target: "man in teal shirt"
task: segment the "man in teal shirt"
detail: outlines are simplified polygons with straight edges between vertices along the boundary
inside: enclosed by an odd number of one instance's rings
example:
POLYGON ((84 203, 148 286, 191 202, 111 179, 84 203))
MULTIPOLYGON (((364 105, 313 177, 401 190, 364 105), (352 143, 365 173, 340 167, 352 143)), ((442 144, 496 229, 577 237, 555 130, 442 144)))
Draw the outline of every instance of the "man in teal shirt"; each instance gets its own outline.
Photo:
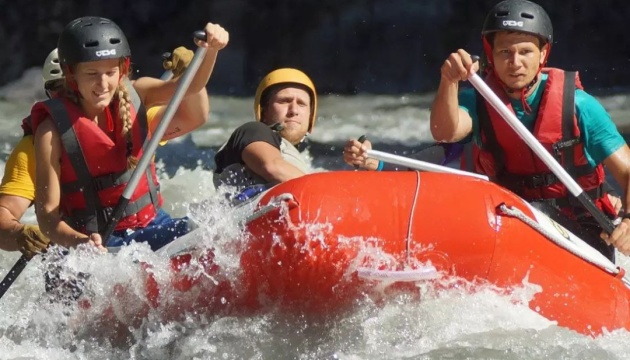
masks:
MULTIPOLYGON (((548 14, 537 4, 524 0, 506 0, 497 4, 488 14, 482 32, 484 51, 488 61, 486 82, 532 133, 561 163, 592 198, 602 211, 612 218, 617 215, 604 186, 604 164, 627 195, 630 187, 630 150, 607 113, 598 101, 583 91, 575 73, 554 69, 543 70, 553 42, 553 29, 548 14)), ((479 67, 465 50, 460 49, 450 55, 441 68, 441 79, 430 117, 432 135, 436 141, 465 143, 473 140, 476 147, 476 171, 486 174, 493 180, 531 202, 539 202, 556 210, 553 218, 563 217, 565 221, 559 221, 570 229, 613 261, 615 254, 612 245, 625 255, 630 254, 630 218, 625 215, 623 220, 611 234, 605 234, 559 180, 529 148, 492 107, 473 89, 459 90, 459 82, 466 81, 479 67)), ((630 208, 630 197, 625 196, 623 203, 626 209, 630 208)))

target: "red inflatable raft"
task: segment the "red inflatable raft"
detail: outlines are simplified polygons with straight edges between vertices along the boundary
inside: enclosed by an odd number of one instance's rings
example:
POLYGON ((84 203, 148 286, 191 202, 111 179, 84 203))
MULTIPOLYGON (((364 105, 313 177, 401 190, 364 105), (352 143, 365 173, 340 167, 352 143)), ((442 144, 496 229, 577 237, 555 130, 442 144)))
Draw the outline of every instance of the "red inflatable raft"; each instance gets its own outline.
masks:
MULTIPOLYGON (((242 273, 239 280, 229 285, 219 283, 220 294, 195 290, 198 299, 188 307, 200 306, 204 299, 232 297, 230 301, 248 309, 258 309, 273 306, 309 314, 327 314, 345 310, 376 286, 414 283, 444 276, 455 276, 472 281, 483 281, 506 289, 522 285, 524 280, 542 287, 529 303, 530 308, 560 325, 588 335, 597 335, 604 329, 630 328, 630 290, 623 271, 573 235, 512 193, 490 182, 465 176, 425 172, 354 172, 349 171, 312 174, 275 186, 258 200, 257 208, 246 224, 249 236, 243 245, 241 260, 242 273)), ((186 291, 204 285, 197 280, 177 275, 178 269, 185 268, 190 256, 176 241, 164 251, 173 255, 174 285, 184 295, 186 291)), ((149 298, 155 306, 159 306, 160 296, 158 287, 149 286, 149 298)), ((206 253, 206 266, 212 274, 220 273, 206 253)))

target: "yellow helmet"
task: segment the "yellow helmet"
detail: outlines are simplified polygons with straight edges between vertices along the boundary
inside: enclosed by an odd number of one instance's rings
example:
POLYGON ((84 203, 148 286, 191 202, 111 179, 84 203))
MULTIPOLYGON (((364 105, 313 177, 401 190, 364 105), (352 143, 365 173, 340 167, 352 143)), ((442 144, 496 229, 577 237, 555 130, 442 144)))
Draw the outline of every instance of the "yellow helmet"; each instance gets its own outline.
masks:
POLYGON ((312 81, 306 74, 299 70, 290 68, 281 68, 273 71, 266 75, 261 81, 257 89, 254 102, 254 116, 257 121, 261 121, 261 106, 260 102, 264 92, 271 86, 285 83, 289 84, 291 83, 303 85, 309 90, 311 101, 311 114, 309 120, 308 132, 311 133, 316 120, 317 102, 317 96, 315 87, 312 81))

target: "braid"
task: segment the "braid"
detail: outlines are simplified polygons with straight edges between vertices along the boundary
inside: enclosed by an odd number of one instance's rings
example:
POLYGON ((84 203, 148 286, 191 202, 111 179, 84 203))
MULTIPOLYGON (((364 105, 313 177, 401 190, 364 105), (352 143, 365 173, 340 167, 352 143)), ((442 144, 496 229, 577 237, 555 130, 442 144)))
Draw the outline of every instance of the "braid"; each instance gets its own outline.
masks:
POLYGON ((80 106, 80 96, 81 96, 79 92, 71 88, 67 82, 64 82, 62 88, 59 95, 68 99, 75 104, 79 106, 80 106))
POLYGON ((58 94, 60 96, 66 98, 75 104, 80 106, 80 100, 82 96, 78 90, 76 82, 72 76, 73 69, 69 66, 64 66, 62 69, 63 76, 64 74, 63 85, 58 94))
POLYGON ((127 169, 132 169, 137 166, 138 160, 135 156, 132 155, 133 146, 132 137, 132 132, 131 99, 128 91, 124 83, 122 81, 118 87, 119 110, 118 111, 119 117, 122 121, 122 129, 121 133, 126 140, 127 169))

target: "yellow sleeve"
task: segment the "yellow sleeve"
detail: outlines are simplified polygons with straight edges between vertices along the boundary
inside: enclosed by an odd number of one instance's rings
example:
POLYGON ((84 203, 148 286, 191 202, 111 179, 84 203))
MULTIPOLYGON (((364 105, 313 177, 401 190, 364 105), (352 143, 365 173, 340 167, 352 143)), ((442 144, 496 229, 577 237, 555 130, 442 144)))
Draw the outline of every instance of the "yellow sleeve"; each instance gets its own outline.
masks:
MULTIPOLYGON (((147 121, 149 128, 150 129, 151 129, 151 125, 153 121, 157 116, 158 118, 158 113, 166 108, 166 106, 152 106, 154 107, 150 107, 147 111, 147 121)), ((164 145, 169 141, 162 141, 161 140, 160 145, 164 145)), ((158 121, 162 119, 160 115, 158 121)), ((162 113, 160 114, 163 114, 163 110, 162 113)))
POLYGON ((19 196, 34 202, 35 194, 35 152, 32 135, 28 135, 23 137, 13 150, 6 163, 4 175, 0 187, 0 194, 7 195, 19 196))

